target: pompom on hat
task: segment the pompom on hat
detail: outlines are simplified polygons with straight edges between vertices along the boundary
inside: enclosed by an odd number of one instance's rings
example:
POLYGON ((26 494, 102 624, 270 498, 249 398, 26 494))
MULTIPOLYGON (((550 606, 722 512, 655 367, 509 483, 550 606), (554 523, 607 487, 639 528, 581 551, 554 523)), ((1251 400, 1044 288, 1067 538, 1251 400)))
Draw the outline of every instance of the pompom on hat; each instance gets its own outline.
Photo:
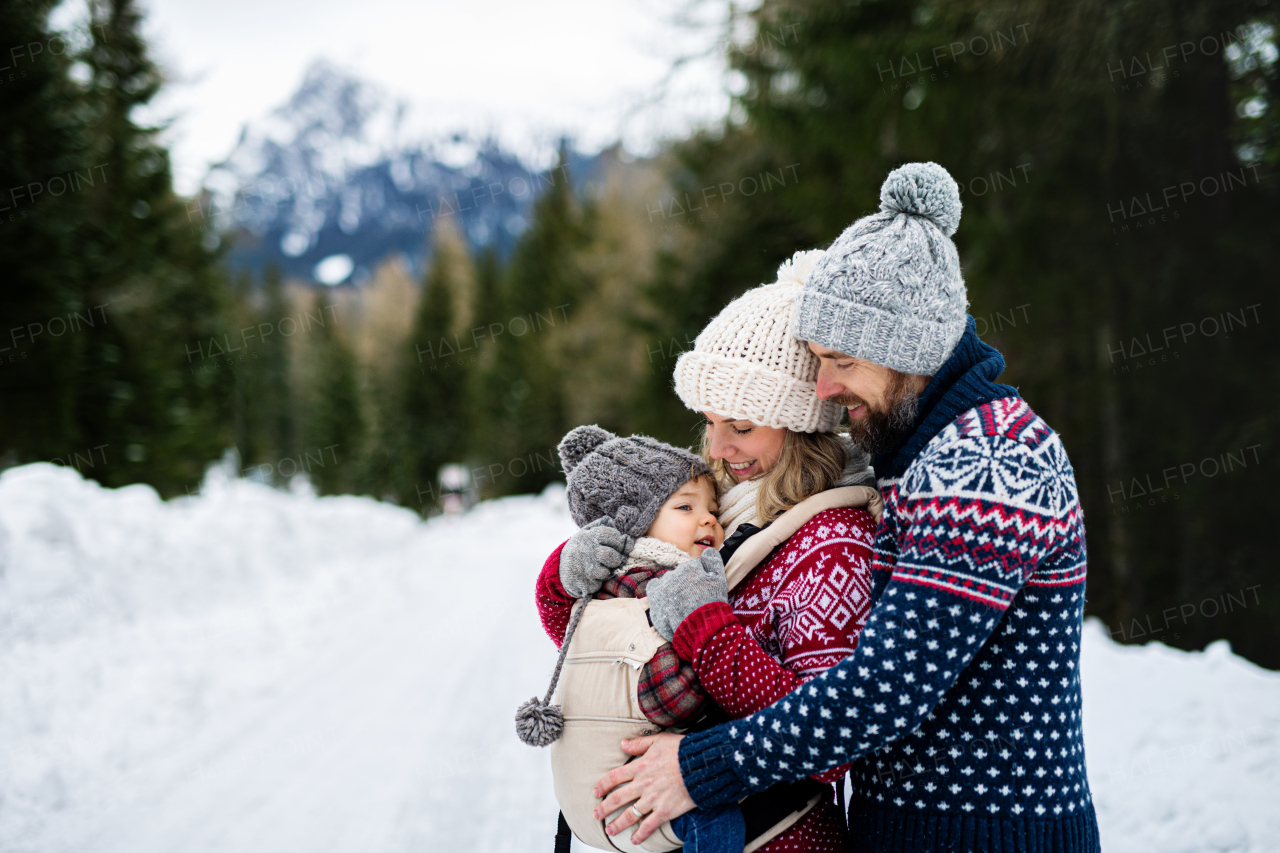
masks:
POLYGON ((907 164, 891 172, 880 190, 881 212, 922 217, 932 222, 949 238, 958 230, 962 207, 957 184, 943 167, 931 162, 907 164))
POLYGON ((958 228, 962 209, 958 186, 943 166, 931 162, 906 164, 890 172, 880 190, 880 212, 856 221, 835 240, 815 267, 797 304, 793 332, 800 341, 812 342, 844 354, 907 373, 930 376, 937 372, 954 350, 965 330, 968 300, 955 246, 951 239, 958 228))
POLYGON ((756 287, 728 304, 698 335, 693 348, 680 356, 674 371, 675 392, 689 409, 749 421, 755 424, 801 432, 834 432, 842 414, 840 406, 817 398, 816 385, 819 363, 805 344, 791 336, 792 310, 805 282, 823 256, 822 250, 800 251, 780 266, 776 283, 756 287))

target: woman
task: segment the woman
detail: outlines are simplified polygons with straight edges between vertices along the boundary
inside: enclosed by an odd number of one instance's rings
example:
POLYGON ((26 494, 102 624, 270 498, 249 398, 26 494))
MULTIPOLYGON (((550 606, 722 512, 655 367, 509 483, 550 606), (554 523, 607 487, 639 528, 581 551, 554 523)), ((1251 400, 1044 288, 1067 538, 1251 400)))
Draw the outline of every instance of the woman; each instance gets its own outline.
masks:
MULTIPOLYGON (((821 252, 806 252, 781 265, 777 283, 756 288, 728 305, 700 334, 692 350, 682 355, 676 366, 676 392, 688 407, 703 414, 706 422, 703 451, 721 481, 720 519, 726 532, 725 560, 755 532, 777 522, 781 530, 802 519, 798 529, 733 587, 727 599, 679 621, 671 644, 714 701, 734 719, 766 707, 853 652, 869 611, 871 546, 876 522, 866 507, 846 506, 822 510, 808 519, 782 517, 808 498, 838 486, 870 486, 875 480, 865 457, 834 432, 842 409, 816 397, 817 360, 788 333, 793 301, 821 252)), ((550 556, 538 580, 536 599, 545 630, 558 645, 562 640, 575 598, 565 590, 590 594, 623 562, 623 541, 616 531, 600 527, 582 530, 550 556)), ((828 785, 818 805, 759 850, 765 853, 844 850, 844 819, 834 804, 830 783, 843 776, 843 767, 817 778, 828 785)), ((698 607, 709 602, 659 602, 651 592, 650 607, 698 607)))

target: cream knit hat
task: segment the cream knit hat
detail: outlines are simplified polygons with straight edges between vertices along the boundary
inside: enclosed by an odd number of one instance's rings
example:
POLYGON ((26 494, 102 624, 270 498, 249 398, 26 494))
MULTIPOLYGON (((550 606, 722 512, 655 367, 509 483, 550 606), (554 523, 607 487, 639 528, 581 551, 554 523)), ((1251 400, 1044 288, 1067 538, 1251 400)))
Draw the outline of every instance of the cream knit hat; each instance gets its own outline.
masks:
POLYGON ((816 385, 819 363, 806 346, 789 334, 793 305, 816 262, 825 255, 821 249, 797 253, 779 268, 777 282, 752 289, 725 307, 697 337, 694 347, 678 359, 674 376, 677 395, 687 407, 766 426, 802 432, 833 432, 842 414, 841 406, 817 398, 816 385))

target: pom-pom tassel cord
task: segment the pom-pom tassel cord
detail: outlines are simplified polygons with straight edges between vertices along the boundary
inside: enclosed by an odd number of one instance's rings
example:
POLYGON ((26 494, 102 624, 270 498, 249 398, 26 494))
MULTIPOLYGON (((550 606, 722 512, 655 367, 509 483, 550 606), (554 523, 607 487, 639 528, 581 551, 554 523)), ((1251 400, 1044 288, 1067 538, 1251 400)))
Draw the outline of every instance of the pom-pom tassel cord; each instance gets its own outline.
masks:
POLYGON ((531 746, 545 747, 558 740, 563 731, 564 721, 561 706, 549 704, 555 691, 573 634, 589 602, 589 597, 581 599, 581 604, 574 613, 566 630, 557 661, 546 696, 541 700, 535 696, 518 707, 515 717, 517 735, 521 741, 531 746))

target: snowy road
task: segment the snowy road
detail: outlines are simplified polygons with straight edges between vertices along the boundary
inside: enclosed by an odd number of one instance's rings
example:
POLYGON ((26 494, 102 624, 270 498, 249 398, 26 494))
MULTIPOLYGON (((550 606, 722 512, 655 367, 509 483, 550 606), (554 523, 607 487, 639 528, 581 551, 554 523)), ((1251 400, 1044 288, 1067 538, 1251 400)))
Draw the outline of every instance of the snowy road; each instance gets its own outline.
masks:
POLYGON ((333 851, 485 849, 531 849, 513 837, 508 845, 476 843, 480 828, 469 822, 477 804, 493 796, 510 819, 546 823, 554 805, 536 796, 527 755, 492 742, 514 703, 475 667, 480 660, 494 660, 493 679, 510 685, 517 660, 493 636, 471 630, 472 640, 459 643, 477 619, 496 618, 512 624, 529 615, 509 606, 483 615, 474 600, 426 616, 421 598, 407 597, 394 612, 351 619, 321 641, 272 693, 211 719, 196 742, 154 761, 115 814, 91 827, 75 847, 109 853, 149 851, 288 853, 309 847, 333 851), (507 754, 524 774, 496 774, 486 759, 497 759, 495 752, 507 754), (460 648, 469 653, 466 658, 447 654, 460 648))
MULTIPOLYGON (((90 637, 0 650, 0 661, 32 675, 23 691, 0 690, 1 744, 24 737, 15 720, 53 710, 50 720, 29 720, 27 749, 0 763, 0 848, 8 853, 312 853, 316 851, 526 851, 550 848, 556 811, 545 754, 517 742, 512 719, 515 705, 544 689, 555 651, 540 630, 529 592, 534 553, 548 553, 573 526, 555 503, 531 499, 481 509, 464 520, 423 525, 370 501, 350 501, 330 519, 313 517, 319 501, 267 493, 241 507, 240 485, 185 506, 145 508, 172 512, 168 538, 116 563, 165 562, 166 550, 206 552, 201 569, 210 579, 234 573, 247 596, 207 580, 215 605, 210 612, 150 622, 148 609, 171 605, 173 576, 148 579, 122 606, 136 617, 130 623, 102 617, 90 637), (78 676, 79 688, 35 677, 35 670, 63 665, 78 676), (271 562, 295 565, 298 573, 282 583, 271 576, 271 562), (291 531, 301 543, 258 534, 262 524, 291 531), (271 506, 279 497, 309 505, 297 514, 271 506)), ((104 533, 97 525, 132 524, 137 513, 57 513, 52 537, 49 515, 29 504, 3 517, 7 524, 32 522, 37 542, 89 563, 104 533)), ((80 599, 85 609, 106 606, 103 597, 80 599)), ((192 606, 188 590, 178 593, 180 609, 192 606)))
MULTIPOLYGON (((421 524, 410 513, 361 499, 317 499, 238 482, 213 484, 200 499, 161 503, 147 489, 102 490, 52 466, 30 466, 0 475, 0 851, 11 853, 412 853, 549 850, 556 812, 545 753, 518 743, 511 722, 516 704, 544 690, 555 654, 539 627, 529 588, 542 559, 573 528, 556 493, 483 505, 464 518, 421 524)), ((1106 852, 1280 851, 1280 678, 1233 656, 1221 643, 1201 654, 1114 645, 1091 623, 1085 645, 1086 746, 1106 852)))

